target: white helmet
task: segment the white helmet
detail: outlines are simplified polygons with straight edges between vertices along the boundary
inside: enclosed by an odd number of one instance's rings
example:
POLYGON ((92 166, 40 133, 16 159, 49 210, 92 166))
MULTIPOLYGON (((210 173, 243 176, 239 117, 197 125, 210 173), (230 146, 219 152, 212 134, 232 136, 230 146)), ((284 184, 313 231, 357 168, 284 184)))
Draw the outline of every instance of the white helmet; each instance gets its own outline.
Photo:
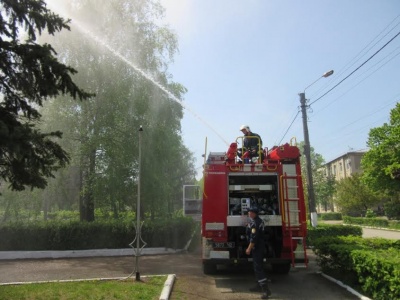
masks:
POLYGON ((245 129, 249 132, 250 132, 250 129, 248 125, 241 125, 240 130, 241 131, 245 129))

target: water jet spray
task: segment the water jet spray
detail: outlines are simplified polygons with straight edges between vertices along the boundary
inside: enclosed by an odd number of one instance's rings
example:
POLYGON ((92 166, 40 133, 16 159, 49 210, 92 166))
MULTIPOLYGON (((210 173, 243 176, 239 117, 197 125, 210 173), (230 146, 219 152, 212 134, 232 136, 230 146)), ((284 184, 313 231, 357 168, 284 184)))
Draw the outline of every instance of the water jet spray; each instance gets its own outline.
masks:
MULTIPOLYGON (((181 105, 181 107, 188 111, 201 122, 205 125, 211 130, 229 147, 229 144, 214 128, 203 119, 181 100, 174 95, 158 82, 150 75, 145 72, 138 67, 130 61, 124 56, 112 47, 89 30, 85 28, 85 27, 80 21, 74 20, 74 24, 80 32, 81 31, 84 35, 91 37, 90 38, 101 45, 108 50, 114 55, 131 67, 142 76, 151 82, 161 90, 171 99, 181 105)), ((58 11, 56 7, 52 6, 53 11, 58 11)), ((59 11, 58 14, 63 15, 59 11)))

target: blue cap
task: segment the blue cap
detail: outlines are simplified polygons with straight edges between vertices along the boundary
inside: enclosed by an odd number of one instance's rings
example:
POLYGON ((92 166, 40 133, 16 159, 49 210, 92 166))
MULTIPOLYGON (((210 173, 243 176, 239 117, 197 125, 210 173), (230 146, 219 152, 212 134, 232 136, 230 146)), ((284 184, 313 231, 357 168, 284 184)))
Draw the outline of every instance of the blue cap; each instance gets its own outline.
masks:
POLYGON ((252 212, 253 212, 258 214, 258 210, 259 212, 258 207, 252 206, 254 207, 252 207, 247 211, 252 212))

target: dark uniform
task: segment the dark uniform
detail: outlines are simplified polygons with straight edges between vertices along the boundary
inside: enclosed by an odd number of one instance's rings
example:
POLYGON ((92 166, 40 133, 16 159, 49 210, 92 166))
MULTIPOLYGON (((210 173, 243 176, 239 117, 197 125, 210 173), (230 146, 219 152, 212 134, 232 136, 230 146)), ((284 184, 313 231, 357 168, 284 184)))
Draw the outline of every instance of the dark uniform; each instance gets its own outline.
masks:
MULTIPOLYGON (((256 278, 259 285, 263 294, 262 298, 266 300, 271 293, 268 287, 267 277, 266 277, 263 266, 263 261, 265 249, 264 230, 264 224, 258 215, 253 219, 249 219, 252 221, 247 225, 246 232, 247 238, 249 243, 254 243, 254 247, 251 252, 253 260, 253 266, 256 278)), ((252 208, 249 210, 258 214, 258 208, 252 208)))
POLYGON ((243 142, 245 150, 254 150, 258 151, 259 146, 259 144, 262 149, 262 141, 261 137, 257 133, 249 132, 247 136, 249 136, 249 138, 244 137, 244 142, 243 142))
POLYGON ((244 153, 242 153, 242 149, 238 149, 236 154, 240 157, 241 157, 247 152, 248 157, 252 158, 253 157, 259 157, 259 156, 263 157, 262 146, 262 142, 261 138, 258 134, 250 132, 244 139, 243 143, 243 147, 244 153))

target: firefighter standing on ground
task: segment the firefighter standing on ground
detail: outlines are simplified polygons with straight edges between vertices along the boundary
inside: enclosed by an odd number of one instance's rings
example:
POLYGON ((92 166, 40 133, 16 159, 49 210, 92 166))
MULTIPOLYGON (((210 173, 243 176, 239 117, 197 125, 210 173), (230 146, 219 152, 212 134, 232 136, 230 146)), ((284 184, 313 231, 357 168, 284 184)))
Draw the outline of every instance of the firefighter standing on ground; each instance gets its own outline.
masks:
POLYGON ((261 137, 257 133, 251 132, 250 127, 247 125, 242 125, 240 128, 245 137, 243 143, 244 151, 249 151, 250 158, 251 157, 259 156, 258 150, 262 149, 262 141, 261 137))
POLYGON ((258 213, 258 208, 253 207, 250 208, 248 213, 251 220, 246 229, 246 233, 249 244, 246 250, 246 255, 252 255, 253 261, 253 266, 258 285, 256 288, 250 289, 252 291, 261 291, 262 293, 261 299, 266 299, 272 294, 268 287, 268 283, 267 278, 264 272, 263 265, 263 259, 265 247, 264 234, 264 226, 263 221, 259 218, 258 213))

